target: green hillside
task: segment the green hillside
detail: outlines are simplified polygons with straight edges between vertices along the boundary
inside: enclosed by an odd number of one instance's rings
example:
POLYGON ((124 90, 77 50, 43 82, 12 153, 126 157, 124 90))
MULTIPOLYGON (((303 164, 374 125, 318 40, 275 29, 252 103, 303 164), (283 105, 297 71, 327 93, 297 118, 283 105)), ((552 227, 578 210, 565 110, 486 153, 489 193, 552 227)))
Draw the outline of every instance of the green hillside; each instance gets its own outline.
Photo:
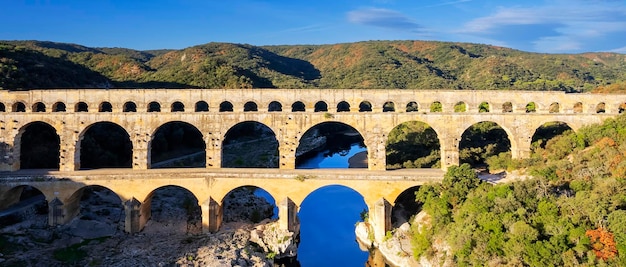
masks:
POLYGON ((506 48, 477 44, 424 41, 374 41, 328 45, 257 46, 225 43, 211 43, 178 50, 139 51, 125 48, 93 48, 72 44, 37 41, 0 41, 0 88, 12 90, 42 88, 156 88, 162 87, 177 88, 379 88, 424 89, 479 89, 589 91, 600 86, 606 86, 626 81, 626 55, 613 53, 551 54, 530 53, 506 48))

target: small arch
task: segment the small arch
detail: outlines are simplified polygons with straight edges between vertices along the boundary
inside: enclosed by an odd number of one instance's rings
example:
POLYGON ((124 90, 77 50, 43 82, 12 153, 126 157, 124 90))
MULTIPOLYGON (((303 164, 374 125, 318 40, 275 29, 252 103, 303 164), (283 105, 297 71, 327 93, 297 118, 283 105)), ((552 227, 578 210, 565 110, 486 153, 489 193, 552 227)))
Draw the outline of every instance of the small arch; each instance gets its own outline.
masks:
POLYGON ((350 112, 350 105, 349 103, 345 101, 342 101, 337 104, 337 112, 350 112))
POLYGON ((0 112, 6 112, 6 108, 4 104, 5 103, 0 103, 0 112))
POLYGON ((46 112, 46 105, 44 103, 38 102, 33 105, 33 112, 46 112))
POLYGON ((197 127, 187 122, 175 121, 170 121, 158 127, 151 136, 151 139, 148 145, 148 152, 150 156, 150 168, 166 168, 189 167, 206 167, 206 144, 203 138, 203 135, 197 127))
POLYGON ((171 112, 184 112, 185 108, 183 103, 179 101, 177 101, 171 104, 171 112))
POLYGON ((479 114, 480 113, 486 113, 490 112, 490 106, 488 102, 481 102, 478 107, 479 114))
POLYGON ((441 102, 437 101, 436 101, 432 103, 431 102, 430 108, 430 112, 442 112, 443 110, 443 108, 441 102))
POLYGON ((53 104, 52 109, 53 112, 66 112, 66 105, 62 102, 55 102, 57 103, 53 104))
POLYGON ((37 188, 29 185, 19 185, 10 189, 2 195, 0 197, 3 200, 0 204, 0 210, 7 209, 13 207, 22 207, 29 206, 29 209, 20 209, 24 211, 17 210, 11 213, 18 216, 3 216, 0 222, 0 227, 6 227, 27 220, 31 221, 30 228, 43 229, 48 228, 48 204, 45 194, 37 188))
POLYGON ((391 212, 391 222, 393 228, 398 228, 403 224, 409 221, 411 217, 419 213, 422 207, 422 203, 416 202, 416 194, 419 190, 421 186, 414 186, 405 190, 397 196, 394 202, 391 212))
POLYGON ((305 110, 305 104, 303 102, 299 101, 292 103, 292 112, 304 112, 305 110))
POLYGON ((597 104, 596 109, 596 113, 606 113, 606 106, 604 102, 600 102, 602 103, 597 104))
POLYGON ((458 102, 457 102, 454 107, 454 112, 466 112, 467 110, 467 105, 462 101, 458 102))
POLYGON ((359 112, 370 112, 372 111, 372 107, 371 103, 367 101, 364 101, 359 104, 359 112))
POLYGON ((233 107, 232 103, 228 102, 229 101, 225 101, 221 103, 220 102, 219 112, 233 112, 233 107))
POLYGON ((123 108, 123 112, 137 112, 137 107, 135 103, 130 101, 125 103, 124 102, 123 108))
POLYGON ((513 107, 512 103, 507 101, 508 102, 503 103, 502 108, 502 112, 505 113, 509 113, 513 112, 513 107))
POLYGON ((109 102, 102 102, 99 106, 99 112, 112 112, 112 104, 109 102))
POLYGON ((560 111, 560 104, 558 102, 554 102, 550 105, 549 109, 549 113, 559 113, 560 111))
POLYGON ((383 103, 383 112, 395 112, 395 103, 390 101, 383 103))
POLYGON ((328 111, 328 107, 325 101, 319 101, 315 104, 314 108, 314 112, 326 112, 328 111))
POLYGON ((159 103, 155 101, 149 103, 147 108, 147 112, 161 112, 161 107, 160 103, 159 103))
POLYGON ((417 103, 418 102, 412 101, 406 105, 406 112, 417 112, 419 111, 419 107, 417 103))
POLYGON ((537 109, 537 107, 535 103, 536 102, 529 102, 525 107, 526 113, 535 113, 537 109))
POLYGON ((197 101, 195 105, 195 112, 208 112, 209 110, 209 106, 207 102, 203 101, 197 101))
POLYGON ((626 111, 626 103, 623 103, 619 105, 618 112, 619 113, 621 114, 622 113, 625 111, 626 111))
POLYGON ((269 103, 268 108, 268 112, 281 112, 282 110, 282 105, 281 103, 276 101, 273 101, 269 103))
POLYGON ((583 111, 583 106, 582 102, 578 102, 574 104, 573 108, 573 112, 576 113, 582 113, 583 111))
POLYGON ((26 112, 26 105, 24 103, 20 102, 17 102, 13 104, 12 108, 12 112, 26 112))
POLYGON ((74 192, 63 204, 75 208, 68 210, 68 214, 63 214, 71 219, 70 223, 71 227, 76 227, 81 224, 80 220, 87 221, 91 221, 95 220, 100 222, 98 228, 102 231, 108 232, 112 235, 114 232, 119 231, 124 228, 125 222, 125 213, 122 201, 119 195, 109 188, 99 185, 89 185, 81 188, 74 192), (95 205, 92 203, 99 203, 99 205, 95 205))
POLYGON ((88 104, 84 102, 80 102, 75 105, 75 112, 88 112, 88 104))
POLYGON ((244 103, 244 112, 254 112, 258 111, 258 107, 256 103, 252 101, 251 101, 244 103))

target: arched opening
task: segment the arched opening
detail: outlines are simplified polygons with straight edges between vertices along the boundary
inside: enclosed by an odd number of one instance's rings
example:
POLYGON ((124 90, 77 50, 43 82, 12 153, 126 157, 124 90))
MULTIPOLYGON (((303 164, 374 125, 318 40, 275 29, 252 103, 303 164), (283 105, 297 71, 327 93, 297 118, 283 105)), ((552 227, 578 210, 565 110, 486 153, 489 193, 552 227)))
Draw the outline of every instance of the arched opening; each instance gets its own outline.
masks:
POLYGON ((350 107, 349 103, 345 101, 342 101, 338 103, 337 108, 337 112, 350 112, 350 107))
POLYGON ((504 104, 503 102, 502 108, 502 112, 505 113, 509 113, 513 112, 513 106, 511 102, 505 102, 504 104))
POLYGON ((488 121, 485 121, 474 124, 465 130, 461 137, 459 145, 459 160, 461 164, 466 163, 470 164, 473 168, 487 168, 487 160, 491 157, 498 156, 502 153, 509 153, 501 156, 510 158, 511 143, 505 130, 496 123, 488 121))
POLYGON ((412 101, 406 105, 406 112, 417 112, 419 111, 419 107, 417 103, 418 102, 412 101))
POLYGON ((244 103, 244 112, 254 112, 258 111, 258 107, 256 103, 251 101, 244 103))
POLYGON ((83 187, 75 192, 64 204, 67 208, 68 214, 64 214, 72 219, 68 224, 71 234, 86 239, 94 239, 112 236, 118 232, 123 231, 125 223, 125 211, 120 197, 114 192, 108 188, 97 185, 93 185, 83 187))
POLYGON ((323 101, 319 101, 315 104, 314 108, 314 112, 326 112, 328 111, 328 107, 326 103, 323 101))
POLYGON ((209 106, 207 102, 203 101, 197 101, 195 105, 195 112, 208 112, 209 110, 209 106))
POLYGON ((201 132, 194 126, 185 122, 176 121, 166 123, 157 128, 153 135, 149 148, 151 161, 150 168, 169 168, 192 167, 206 167, 206 145, 201 132))
POLYGON ((143 232, 147 234, 158 233, 177 233, 198 234, 202 232, 202 211, 197 198, 192 192, 185 188, 179 186, 170 185, 156 188, 148 195, 141 206, 140 215, 147 220, 143 232))
POLYGON ((19 142, 20 148, 20 169, 59 169, 60 149, 60 138, 55 128, 48 124, 43 122, 34 122, 27 125, 20 131, 21 135, 19 142))
POLYGON ((440 143, 437 133, 428 124, 417 121, 409 121, 394 127, 388 136, 386 144, 386 155, 387 169, 412 168, 440 168, 440 143))
POLYGON ((560 111, 560 104, 557 102, 555 102, 551 104, 549 108, 549 113, 559 113, 560 111))
POLYGON ((457 102, 454 107, 454 112, 466 112, 467 110, 467 106, 464 101, 463 103, 461 100, 461 102, 457 102))
POLYGON ((278 143, 275 133, 268 127, 262 123, 251 121, 245 121, 237 124, 228 130, 223 140, 222 147, 222 167, 231 168, 278 168, 279 163, 278 154, 278 143))
POLYGON ((123 112, 137 112, 137 107, 135 103, 130 101, 125 103, 124 102, 123 108, 123 112))
POLYGON ((545 148, 546 144, 552 139, 558 136, 569 133, 573 129, 566 123, 558 121, 554 122, 549 122, 544 124, 538 128, 536 130, 532 137, 531 142, 531 148, 533 151, 539 148, 545 148))
POLYGON ((393 102, 387 101, 389 102, 384 103, 383 108, 383 112, 395 112, 395 104, 393 102))
POLYGON ((239 223, 255 224, 267 219, 278 219, 278 208, 275 199, 264 189, 254 186, 242 186, 232 190, 226 195, 222 201, 222 223, 230 223, 234 222, 239 223))
POLYGON ((17 102, 13 104, 12 108, 12 112, 26 112, 26 107, 24 103, 20 102, 17 102))
POLYGON ((485 102, 481 102, 479 105, 478 109, 479 113, 486 113, 490 112, 490 107, 489 103, 485 102))
POLYGON ((53 104, 52 109, 53 112, 66 112, 66 105, 62 102, 55 102, 57 103, 53 104))
POLYGON ((161 112, 161 107, 160 103, 154 101, 149 103, 147 108, 147 112, 161 112))
POLYGON ((599 103, 596 107, 596 113, 606 113, 606 106, 604 102, 599 103))
POLYGON ((183 112, 185 111, 184 104, 181 102, 177 101, 173 103, 172 102, 171 108, 171 112, 183 112))
POLYGON ((109 102, 102 102, 99 107, 99 112, 112 112, 112 104, 109 102))
POLYGON ((304 112, 305 110, 305 104, 303 102, 299 101, 292 103, 292 112, 304 112))
POLYGON ((3 201, 0 205, 0 228, 16 225, 23 231, 27 233, 31 231, 39 231, 48 227, 48 203, 46 200, 45 196, 41 191, 34 187, 26 185, 19 185, 21 186, 14 187, 0 196, 3 201))
POLYGON ((582 113, 583 111, 583 104, 580 102, 578 102, 574 104, 573 111, 575 113, 582 113))
POLYGON ((268 112, 281 112, 282 110, 282 105, 281 103, 276 101, 273 101, 269 103, 268 108, 268 112))
POLYGON ((225 101, 221 103, 220 102, 219 112, 233 112, 233 107, 232 103, 228 102, 229 101, 225 101))
POLYGON ((88 112, 88 107, 87 103, 83 102, 80 102, 75 105, 75 112, 88 112))
POLYGON ((129 135, 124 128, 114 123, 108 122, 99 122, 89 126, 83 133, 76 147, 77 151, 80 151, 80 167, 86 169, 109 168, 129 168, 132 164, 132 153, 133 147, 129 135))
POLYGON ((38 102, 34 104, 32 108, 33 112, 44 112, 46 111, 46 107, 44 103, 40 102, 38 102))
POLYGON ((436 101, 432 103, 431 102, 430 108, 430 112, 441 112, 443 111, 443 107, 441 103, 442 102, 436 101))
POLYGON ((367 147, 365 146, 363 137, 358 131, 349 125, 337 122, 323 122, 307 130, 302 136, 296 151, 296 168, 308 169, 325 168, 367 168, 367 147))
POLYGON ((359 104, 359 112, 370 112, 372 111, 372 107, 371 103, 367 101, 364 101, 359 104))
POLYGON ((399 228, 402 224, 409 223, 410 218, 414 216, 420 212, 423 204, 416 201, 416 194, 419 190, 421 186, 415 186, 405 190, 399 195, 394 202, 391 214, 391 222, 393 228, 399 228))
POLYGON ((329 185, 317 189, 307 195, 300 206, 298 215, 300 219, 300 243, 298 249, 298 260, 302 266, 328 266, 328 260, 332 259, 334 266, 353 266, 357 263, 366 263, 369 253, 360 249, 356 241, 355 228, 355 222, 361 222, 368 217, 368 207, 360 193, 348 187, 340 185, 329 185), (319 251, 323 246, 325 255, 320 258, 319 251))
POLYGON ((525 109, 527 114, 528 113, 535 113, 537 108, 535 102, 529 102, 526 106, 525 109))
POLYGON ((2 103, 0 103, 0 112, 6 112, 6 108, 4 104, 2 103))

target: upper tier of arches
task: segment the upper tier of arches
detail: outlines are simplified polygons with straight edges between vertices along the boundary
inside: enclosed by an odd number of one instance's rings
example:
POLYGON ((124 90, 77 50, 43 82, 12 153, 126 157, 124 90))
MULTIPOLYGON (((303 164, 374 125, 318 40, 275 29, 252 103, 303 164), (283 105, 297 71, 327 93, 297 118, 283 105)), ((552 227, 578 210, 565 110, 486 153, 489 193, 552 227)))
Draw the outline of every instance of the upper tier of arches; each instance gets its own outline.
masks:
POLYGON ((626 108, 626 95, 572 94, 561 92, 514 91, 414 90, 301 89, 246 89, 242 90, 226 89, 151 89, 131 90, 66 89, 62 90, 0 91, 0 112, 186 112, 419 112, 514 113, 622 113, 626 108))

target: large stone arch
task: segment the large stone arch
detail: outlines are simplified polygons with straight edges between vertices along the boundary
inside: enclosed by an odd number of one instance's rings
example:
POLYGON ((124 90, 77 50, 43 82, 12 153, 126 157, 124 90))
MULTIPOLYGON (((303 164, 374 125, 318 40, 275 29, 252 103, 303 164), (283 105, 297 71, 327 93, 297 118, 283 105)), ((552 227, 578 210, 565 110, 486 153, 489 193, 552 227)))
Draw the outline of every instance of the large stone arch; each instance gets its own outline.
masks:
POLYGON ((48 199, 52 199, 54 195, 53 192, 45 192, 40 189, 35 185, 18 184, 13 186, 9 189, 5 191, 0 192, 0 211, 1 211, 15 204, 19 203, 22 199, 21 200, 22 194, 24 189, 30 186, 31 187, 36 190, 43 195, 47 204, 48 199))
MULTIPOLYGON (((270 138, 262 144, 269 144, 266 150, 261 149, 256 151, 266 153, 262 155, 251 155, 254 156, 259 156, 259 158, 250 163, 243 162, 235 165, 247 165, 245 167, 263 167, 266 162, 267 164, 267 168, 279 168, 278 156, 280 149, 280 141, 278 138, 277 131, 263 122, 255 120, 246 120, 242 121, 239 121, 231 125, 223 132, 221 146, 221 164, 223 168, 226 165, 232 165, 227 155, 231 148, 225 146, 228 145, 234 147, 238 146, 243 147, 254 145, 255 142, 261 141, 259 138, 265 139, 270 138), (253 138, 244 142, 233 142, 233 138, 246 138, 246 136, 253 138), (249 131, 240 132, 245 127, 254 127, 249 131), (259 159, 262 157, 267 159, 265 160, 259 159), (276 148, 273 147, 275 141, 276 148), (275 152, 275 155, 270 154, 275 152)), ((255 148, 245 151, 254 152, 255 148)))
POLYGON ((80 210, 81 199, 86 189, 93 188, 104 189, 108 191, 112 192, 119 202, 119 207, 123 209, 123 199, 117 192, 105 185, 101 184, 92 184, 88 185, 84 185, 76 190, 72 193, 65 199, 61 199, 64 211, 64 221, 67 222, 71 221, 72 219, 76 217, 80 210))
POLYGON ((545 136, 545 142, 539 145, 544 148, 546 142, 551 139, 563 134, 568 130, 576 132, 576 131, 571 125, 564 121, 558 120, 548 120, 536 127, 532 133, 530 140, 530 145, 531 149, 535 148, 531 145, 535 142, 537 142, 538 134, 541 134, 545 136), (540 131, 541 130, 544 132, 540 133, 540 131))
POLYGON ((142 230, 148 221, 152 219, 152 212, 153 206, 152 206, 155 195, 159 194, 163 197, 168 197, 163 191, 169 190, 171 194, 171 191, 177 191, 179 192, 174 192, 175 196, 169 196, 171 198, 175 198, 176 201, 183 201, 174 205, 178 204, 183 207, 177 207, 186 209, 187 216, 178 219, 184 219, 187 224, 185 232, 198 233, 202 231, 202 221, 203 211, 201 207, 201 201, 196 193, 182 185, 165 184, 151 190, 140 203, 139 207, 138 230, 142 230), (181 194, 184 195, 184 199, 180 199, 181 194), (191 215, 198 215, 192 218, 191 215))
MULTIPOLYGON (((255 195, 256 197, 261 197, 266 199, 271 206, 272 210, 260 210, 260 215, 264 218, 249 218, 253 223, 257 223, 266 218, 269 217, 270 219, 275 217, 278 218, 278 201, 276 197, 262 186, 254 185, 242 185, 231 189, 222 196, 219 203, 222 210, 221 214, 222 216, 221 221, 224 222, 234 221, 231 219, 225 218, 226 209, 230 209, 234 208, 239 209, 245 209, 245 206, 254 206, 254 203, 244 203, 242 206, 244 207, 239 207, 238 203, 231 201, 238 196, 233 195, 235 194, 243 194, 243 198, 247 194, 255 195), (256 190, 263 190, 266 194, 262 194, 266 196, 263 196, 257 196, 254 194, 256 190), (254 191, 244 192, 247 190, 252 190, 254 191), (267 212, 271 212, 273 214, 268 214, 267 212), (264 197, 268 197, 272 199, 268 199, 264 197)), ((254 214, 244 214, 252 217, 254 214)), ((252 200, 254 201, 253 197, 246 200, 252 200)), ((233 216, 230 214, 231 217, 236 217, 238 216, 233 216)), ((247 211, 240 210, 245 212, 249 212, 247 211)))
MULTIPOLYGON (((130 143, 130 151, 129 155, 130 159, 130 166, 127 167, 132 167, 133 153, 133 143, 130 135, 128 130, 124 127, 116 122, 110 121, 97 121, 86 126, 81 130, 76 141, 74 156, 75 168, 76 170, 80 169, 82 164, 81 159, 82 152, 81 151, 82 147, 82 143, 84 139, 86 133, 96 125, 102 125, 107 124, 121 130, 125 135, 121 137, 130 143)), ((121 144, 122 140, 119 141, 121 144)))
POLYGON ((32 165, 41 165, 35 168, 44 168, 59 169, 60 161, 60 153, 61 141, 57 129, 49 123, 41 121, 33 121, 35 122, 30 122, 20 128, 14 142, 16 148, 20 157, 20 168, 28 168, 32 161, 38 161, 40 163, 32 165), (44 147, 44 152, 40 149, 33 151, 34 148, 32 149, 24 150, 25 146, 27 147, 33 145, 33 141, 39 148, 44 147), (55 164, 42 162, 46 156, 56 158, 55 164), (33 139, 28 142, 24 142, 24 134, 33 139), (31 131, 32 127, 39 127, 31 131), (34 155, 29 155, 32 151, 34 155), (38 145, 37 142, 43 142, 38 145))
MULTIPOLYGON (((432 130, 435 135, 436 144, 433 143, 432 146, 434 147, 438 147, 439 153, 439 161, 441 161, 442 154, 441 151, 443 148, 442 143, 442 139, 437 131, 433 126, 426 122, 421 120, 408 120, 394 125, 392 129, 388 131, 385 137, 385 148, 386 156, 385 154, 386 161, 385 159, 386 164, 390 164, 389 162, 390 144, 390 138, 392 133, 397 130, 404 125, 411 126, 425 126, 423 134, 428 134, 427 130, 432 130), (406 125, 408 124, 415 124, 413 125, 406 125)), ((405 147, 410 146, 414 144, 407 140, 401 147, 405 147)), ((427 156, 428 155, 423 155, 419 158, 427 156)), ((400 143, 397 142, 393 144, 400 143)), ((434 148, 432 149, 438 149, 434 148)))
POLYGON ((482 123, 493 123, 500 127, 505 133, 509 144, 509 151, 511 151, 512 156, 515 157, 514 153, 518 150, 518 145, 517 140, 518 138, 512 130, 508 126, 505 121, 501 120, 491 120, 485 119, 487 120, 481 120, 473 121, 465 123, 459 128, 462 132, 457 136, 459 136, 458 140, 459 156, 459 162, 461 162, 461 156, 462 150, 461 145, 464 141, 463 137, 467 131, 469 131, 472 126, 482 123))
MULTIPOLYGON (((205 137, 203 133, 197 126, 190 122, 181 120, 176 120, 174 121, 168 121, 158 125, 158 126, 151 130, 150 138, 148 143, 147 150, 147 158, 148 168, 152 168, 153 160, 159 160, 153 158, 155 150, 153 150, 157 136, 163 129, 176 125, 181 125, 183 131, 179 139, 180 142, 184 142, 186 144, 177 144, 178 147, 183 146, 187 146, 193 150, 193 147, 189 147, 189 145, 195 145, 192 143, 197 143, 202 146, 199 150, 206 152, 206 145, 205 137), (184 129, 190 130, 186 132, 184 129)), ((168 151, 173 151, 169 149, 165 151, 156 151, 160 153, 164 153, 168 151)), ((201 157, 206 160, 206 154, 201 157)), ((204 166, 207 166, 205 161, 204 166)))
POLYGON ((309 139, 309 135, 313 134, 319 126, 323 125, 336 124, 349 128, 357 133, 361 139, 367 151, 369 151, 369 145, 367 137, 366 139, 365 131, 355 123, 351 121, 331 120, 326 120, 315 123, 311 125, 304 131, 298 132, 298 138, 299 142, 293 152, 294 159, 303 154, 307 152, 308 148, 304 147, 301 147, 303 141, 309 139))
POLYGON ((401 192, 394 198, 392 211, 391 212, 391 222, 394 227, 398 227, 402 224, 408 221, 411 216, 416 215, 421 208, 421 203, 416 202, 416 197, 415 193, 420 189, 421 185, 417 185, 407 188, 401 192))
MULTIPOLYGON (((62 129, 58 122, 53 118, 48 118, 44 117, 39 120, 28 122, 20 126, 15 136, 13 136, 13 155, 16 160, 13 164, 16 169, 20 169, 20 162, 22 137, 25 131, 32 125, 37 123, 41 123, 51 127, 60 138, 62 137, 59 134, 62 129)), ((59 145, 61 141, 59 138, 59 145)))

